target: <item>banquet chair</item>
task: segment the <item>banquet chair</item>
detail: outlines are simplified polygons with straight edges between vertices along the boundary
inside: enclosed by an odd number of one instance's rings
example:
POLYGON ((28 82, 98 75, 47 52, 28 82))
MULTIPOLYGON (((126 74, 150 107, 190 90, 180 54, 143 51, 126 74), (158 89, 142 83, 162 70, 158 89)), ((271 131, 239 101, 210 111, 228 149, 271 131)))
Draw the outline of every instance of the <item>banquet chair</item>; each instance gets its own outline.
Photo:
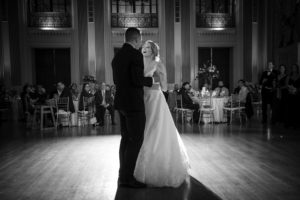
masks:
POLYGON ((84 126, 90 123, 90 120, 93 118, 94 114, 94 107, 93 109, 94 101, 94 97, 83 97, 83 109, 82 111, 78 111, 78 125, 80 125, 84 126))
POLYGON ((177 96, 176 94, 176 99, 175 103, 176 103, 174 110, 176 115, 176 121, 177 121, 180 114, 181 114, 182 123, 184 123, 184 120, 188 119, 187 118, 187 116, 191 117, 191 120, 190 120, 193 124, 193 113, 194 111, 190 109, 183 108, 182 99, 182 95, 178 94, 177 96))
POLYGON ((37 126, 37 122, 39 122, 40 126, 40 130, 44 130, 54 128, 58 127, 57 126, 57 122, 55 119, 53 108, 57 107, 56 106, 56 102, 55 99, 49 99, 51 100, 47 100, 46 105, 35 105, 35 108, 32 120, 32 128, 36 128, 37 126), (46 126, 47 123, 49 118, 48 118, 50 114, 50 120, 52 121, 50 126, 46 126))
POLYGON ((176 95, 178 95, 174 92, 169 92, 168 101, 168 105, 171 112, 174 112, 174 110, 176 106, 176 95))
POLYGON ((256 111, 257 117, 259 117, 259 116, 262 112, 262 106, 261 95, 259 94, 255 95, 252 95, 252 104, 254 108, 256 111))
POLYGON ((58 98, 56 102, 56 116, 57 124, 68 125, 66 126, 70 127, 71 121, 71 112, 69 110, 69 98, 67 97, 61 97, 63 98, 58 98))
POLYGON ((214 114, 215 108, 213 106, 211 96, 208 98, 202 98, 199 103, 200 103, 200 109, 199 107, 200 114, 198 124, 200 124, 201 120, 201 119, 205 118, 209 118, 212 123, 213 124, 214 124, 215 118, 214 114))
POLYGON ((2 121, 7 115, 11 107, 11 103, 8 101, 0 99, 0 124, 2 121))
MULTIPOLYGON (((227 103, 224 104, 224 108, 223 109, 228 120, 228 112, 230 116, 230 121, 227 123, 232 124, 233 114, 238 114, 240 122, 241 124, 242 122, 242 117, 243 113, 245 116, 245 106, 241 104, 240 100, 237 95, 231 95, 227 103)), ((247 120, 247 116, 245 119, 247 120)))

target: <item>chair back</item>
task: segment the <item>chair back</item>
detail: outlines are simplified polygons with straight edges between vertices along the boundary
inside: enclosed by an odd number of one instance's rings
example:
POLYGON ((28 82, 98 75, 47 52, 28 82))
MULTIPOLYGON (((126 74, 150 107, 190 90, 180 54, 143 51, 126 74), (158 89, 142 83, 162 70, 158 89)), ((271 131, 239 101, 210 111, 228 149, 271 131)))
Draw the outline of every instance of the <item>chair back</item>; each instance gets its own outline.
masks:
POLYGON ((183 108, 182 97, 182 96, 183 95, 179 94, 174 95, 176 96, 176 103, 175 101, 176 105, 176 108, 183 108))
POLYGON ((212 101, 212 97, 211 96, 209 97, 201 98, 199 102, 200 106, 200 109, 213 108, 212 101))
POLYGON ((90 106, 93 107, 94 101, 94 96, 92 97, 83 97, 83 106, 84 110, 88 110, 90 106))
POLYGON ((57 108, 57 103, 56 99, 52 98, 53 99, 48 99, 47 101, 47 105, 48 105, 52 107, 57 108))
POLYGON ((241 103, 239 97, 239 95, 237 94, 233 94, 229 97, 228 101, 229 107, 228 105, 224 107, 234 108, 238 108, 241 107, 241 103))
POLYGON ((58 99, 57 100, 57 109, 59 110, 63 110, 67 112, 69 111, 69 98, 67 97, 62 97, 58 99))

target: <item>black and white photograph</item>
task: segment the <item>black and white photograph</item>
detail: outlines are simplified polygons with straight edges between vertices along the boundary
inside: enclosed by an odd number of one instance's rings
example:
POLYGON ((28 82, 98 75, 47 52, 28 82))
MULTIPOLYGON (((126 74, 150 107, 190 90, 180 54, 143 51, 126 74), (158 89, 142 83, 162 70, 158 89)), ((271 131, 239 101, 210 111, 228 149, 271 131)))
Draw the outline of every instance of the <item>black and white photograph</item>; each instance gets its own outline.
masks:
POLYGON ((237 200, 300 200, 300 0, 0 0, 0 200, 237 200))

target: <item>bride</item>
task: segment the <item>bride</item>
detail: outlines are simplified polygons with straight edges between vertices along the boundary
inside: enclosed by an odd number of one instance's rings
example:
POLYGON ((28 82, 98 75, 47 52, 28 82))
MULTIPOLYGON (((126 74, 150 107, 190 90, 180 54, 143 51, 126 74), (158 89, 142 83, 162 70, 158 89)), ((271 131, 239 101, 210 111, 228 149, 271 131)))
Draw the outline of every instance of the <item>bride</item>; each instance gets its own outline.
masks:
POLYGON ((143 45, 142 52, 144 59, 144 75, 147 77, 152 77, 155 72, 160 76, 160 83, 156 83, 150 88, 144 87, 144 96, 146 120, 144 135, 144 141, 138 156, 135 168, 134 175, 137 180, 151 186, 164 187, 178 187, 183 183, 188 175, 188 171, 189 167, 188 158, 185 148, 175 125, 164 96, 161 90, 166 90, 167 86, 165 66, 159 61, 159 48, 157 44, 149 40, 143 45))

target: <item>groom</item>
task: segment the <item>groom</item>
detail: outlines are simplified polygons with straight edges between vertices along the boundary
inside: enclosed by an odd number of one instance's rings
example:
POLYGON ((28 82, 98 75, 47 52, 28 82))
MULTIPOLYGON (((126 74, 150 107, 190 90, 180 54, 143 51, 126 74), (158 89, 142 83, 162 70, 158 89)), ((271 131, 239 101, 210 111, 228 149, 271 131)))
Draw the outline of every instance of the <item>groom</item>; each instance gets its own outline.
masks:
POLYGON ((125 33, 125 43, 115 56, 112 61, 113 75, 113 79, 116 86, 115 103, 115 109, 118 110, 120 116, 121 134, 121 140, 119 152, 120 165, 118 185, 136 188, 146 187, 146 185, 137 181, 133 175, 137 158, 144 139, 144 133, 146 117, 145 116, 145 110, 143 93, 143 87, 146 86, 151 87, 154 81, 159 78, 144 77, 144 71, 143 56, 139 50, 142 44, 140 31, 136 28, 128 28, 125 33))

